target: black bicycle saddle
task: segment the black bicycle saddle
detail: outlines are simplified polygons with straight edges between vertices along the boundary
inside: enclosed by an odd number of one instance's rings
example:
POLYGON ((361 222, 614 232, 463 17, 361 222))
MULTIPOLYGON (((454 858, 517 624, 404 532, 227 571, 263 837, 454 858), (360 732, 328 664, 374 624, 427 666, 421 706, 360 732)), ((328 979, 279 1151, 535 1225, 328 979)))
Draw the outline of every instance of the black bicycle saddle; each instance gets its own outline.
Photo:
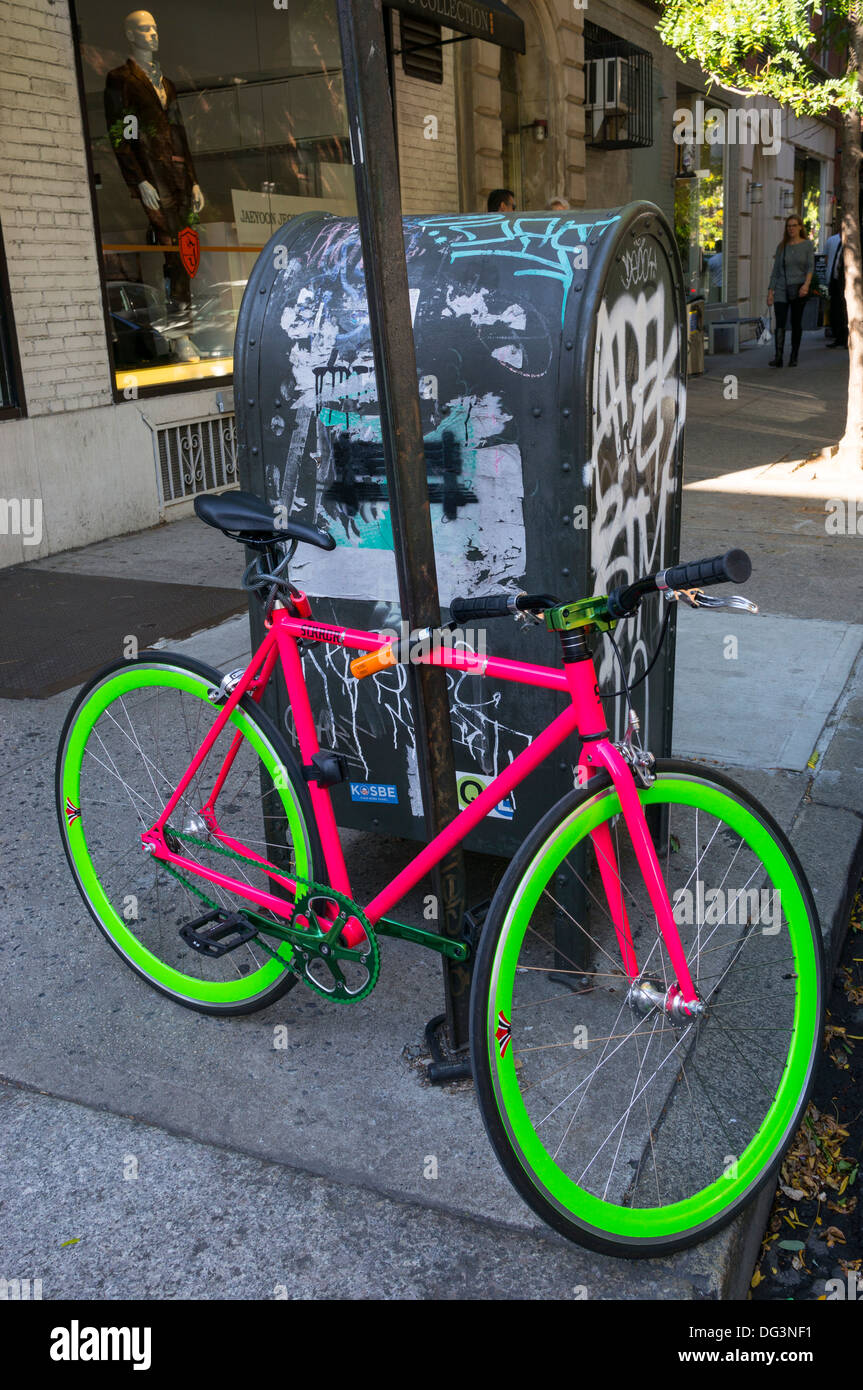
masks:
POLYGON ((289 539, 308 543, 330 552, 336 547, 336 541, 329 533, 320 531, 311 526, 289 519, 283 510, 247 491, 237 490, 217 495, 196 496, 194 500, 194 512, 204 522, 218 529, 231 538, 250 545, 261 545, 289 539))

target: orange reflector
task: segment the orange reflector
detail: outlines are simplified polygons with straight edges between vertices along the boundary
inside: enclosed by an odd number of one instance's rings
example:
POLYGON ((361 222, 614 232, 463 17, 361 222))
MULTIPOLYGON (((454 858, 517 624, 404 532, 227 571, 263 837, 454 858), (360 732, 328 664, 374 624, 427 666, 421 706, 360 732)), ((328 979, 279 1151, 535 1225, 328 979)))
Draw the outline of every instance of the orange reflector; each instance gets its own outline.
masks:
POLYGON ((349 665, 354 678, 360 679, 397 664, 395 651, 392 643, 388 643, 374 652, 354 660, 349 665))

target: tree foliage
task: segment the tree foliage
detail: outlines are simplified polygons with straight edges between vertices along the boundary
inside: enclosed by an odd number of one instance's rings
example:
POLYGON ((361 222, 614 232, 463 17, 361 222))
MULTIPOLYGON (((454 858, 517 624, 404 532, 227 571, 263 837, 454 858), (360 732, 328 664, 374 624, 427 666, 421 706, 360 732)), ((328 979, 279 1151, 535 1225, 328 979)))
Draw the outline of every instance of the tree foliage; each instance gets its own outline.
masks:
POLYGON ((709 81, 744 96, 759 94, 790 108, 799 116, 825 116, 835 111, 841 114, 842 127, 840 195, 849 355, 848 398, 845 431, 834 453, 841 469, 863 469, 863 252, 860 219, 861 114, 863 110, 863 0, 661 0, 662 14, 657 29, 662 39, 684 59, 697 61, 709 81), (818 60, 826 48, 845 55, 843 74, 831 75, 818 60))
POLYGON ((790 107, 796 114, 820 115, 834 108, 844 113, 863 110, 863 98, 858 73, 852 62, 841 76, 828 76, 816 61, 821 39, 831 40, 836 48, 849 47, 848 37, 854 25, 860 23, 861 0, 781 0, 662 0, 662 17, 657 28, 662 40, 684 58, 697 61, 708 77, 723 87, 731 87, 742 94, 759 93, 790 107))

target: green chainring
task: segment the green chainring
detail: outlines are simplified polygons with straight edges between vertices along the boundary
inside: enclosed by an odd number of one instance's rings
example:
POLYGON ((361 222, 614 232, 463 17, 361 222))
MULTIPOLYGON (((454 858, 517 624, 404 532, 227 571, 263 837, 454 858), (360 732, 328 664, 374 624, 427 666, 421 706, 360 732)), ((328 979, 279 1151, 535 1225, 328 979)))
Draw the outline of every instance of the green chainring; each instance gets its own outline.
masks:
MULTIPOLYGON (((307 929, 278 923, 249 908, 243 908, 243 916, 260 925, 260 931, 288 942, 292 948, 292 960, 287 962, 259 936, 255 938, 264 952, 288 965, 301 981, 322 997, 342 1003, 358 1002, 369 995, 377 983, 380 967, 380 954, 377 939, 371 924, 362 909, 348 897, 329 887, 292 873, 291 877, 305 887, 295 900, 293 920, 304 920, 308 925, 307 929), (367 938, 360 946, 350 947, 340 939, 349 919, 358 920, 367 938), (356 990, 349 988, 340 964, 343 960, 357 964, 366 972, 366 978, 356 990), (309 972, 317 961, 333 983, 330 988, 309 972), (315 907, 316 903, 329 904, 330 913, 315 907)), ((261 869, 261 862, 214 843, 165 827, 165 838, 189 844, 261 869)), ((222 907, 172 866, 160 860, 161 867, 212 909, 223 911, 222 907)))

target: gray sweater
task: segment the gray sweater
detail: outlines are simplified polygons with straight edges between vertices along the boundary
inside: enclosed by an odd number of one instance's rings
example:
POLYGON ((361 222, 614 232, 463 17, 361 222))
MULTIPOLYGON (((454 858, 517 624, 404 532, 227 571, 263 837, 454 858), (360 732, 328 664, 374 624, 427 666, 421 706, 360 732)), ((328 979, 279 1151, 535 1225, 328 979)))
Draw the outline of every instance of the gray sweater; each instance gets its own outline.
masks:
POLYGON ((774 301, 784 302, 797 297, 797 291, 808 275, 812 275, 814 271, 814 251, 811 241, 807 239, 795 244, 778 245, 768 288, 774 291, 774 301), (789 296, 788 291, 789 285, 795 293, 789 296))

